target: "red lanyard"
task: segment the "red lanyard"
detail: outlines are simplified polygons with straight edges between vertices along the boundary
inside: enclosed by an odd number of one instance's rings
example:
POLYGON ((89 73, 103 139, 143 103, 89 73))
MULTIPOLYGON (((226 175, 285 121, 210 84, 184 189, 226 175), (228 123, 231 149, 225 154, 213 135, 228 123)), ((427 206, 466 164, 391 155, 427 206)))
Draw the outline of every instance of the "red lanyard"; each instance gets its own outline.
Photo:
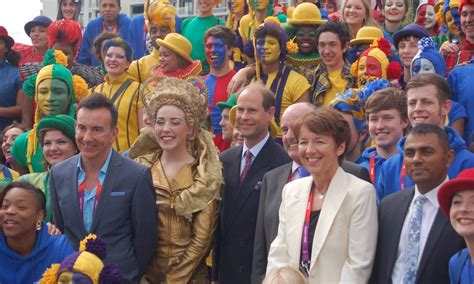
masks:
MULTIPOLYGON (((86 184, 85 180, 80 184, 78 192, 80 209, 82 215, 84 215, 84 192, 86 188, 86 184)), ((99 199, 100 199, 100 197, 102 189, 100 182, 97 185, 96 193, 95 195, 93 208, 93 212, 94 212, 99 199)))
POLYGON ((400 175, 400 182, 401 190, 404 190, 405 189, 406 173, 406 168, 404 164, 403 163, 400 175))
POLYGON ((370 170, 369 168, 370 179, 373 185, 374 183, 375 185, 375 154, 372 154, 370 158, 370 170))
POLYGON ((302 242, 301 248, 302 246, 301 259, 301 265, 306 271, 309 275, 310 261, 311 261, 309 255, 309 236, 310 218, 312 209, 313 199, 314 189, 312 185, 309 196, 307 204, 303 228, 302 238, 301 242, 302 242))

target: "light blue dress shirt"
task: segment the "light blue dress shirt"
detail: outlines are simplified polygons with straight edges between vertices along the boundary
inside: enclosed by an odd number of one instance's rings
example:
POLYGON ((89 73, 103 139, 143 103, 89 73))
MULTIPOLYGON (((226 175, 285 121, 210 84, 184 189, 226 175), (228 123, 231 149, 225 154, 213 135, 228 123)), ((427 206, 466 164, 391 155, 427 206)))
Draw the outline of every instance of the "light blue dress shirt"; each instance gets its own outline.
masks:
MULTIPOLYGON (((90 192, 87 190, 84 191, 83 217, 84 226, 88 232, 90 232, 93 218, 94 210, 94 202, 97 190, 97 185, 90 192)), ((112 149, 111 148, 108 156, 100 171, 98 176, 100 184, 103 186, 107 171, 110 161, 112 153, 112 149)), ((81 183, 85 180, 86 176, 81 164, 81 156, 79 156, 77 167, 78 169, 78 189, 81 183)))

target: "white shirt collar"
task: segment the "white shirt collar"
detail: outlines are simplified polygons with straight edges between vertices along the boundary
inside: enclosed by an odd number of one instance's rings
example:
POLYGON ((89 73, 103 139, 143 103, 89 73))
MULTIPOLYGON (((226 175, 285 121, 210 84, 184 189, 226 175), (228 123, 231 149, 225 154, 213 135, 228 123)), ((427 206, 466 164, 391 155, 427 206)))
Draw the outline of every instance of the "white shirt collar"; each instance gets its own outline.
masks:
POLYGON ((293 173, 302 165, 300 165, 294 161, 292 163, 292 169, 291 173, 293 173))
MULTIPOLYGON (((442 184, 443 184, 449 180, 449 178, 450 177, 446 176, 445 180, 440 184, 436 187, 425 194, 424 195, 428 200, 435 208, 439 208, 439 204, 437 196, 438 194, 438 192, 442 184)), ((412 202, 413 203, 416 198, 421 195, 422 195, 419 191, 417 186, 415 183, 415 193, 412 202)))
POLYGON ((251 148, 250 149, 247 147, 245 143, 243 144, 243 148, 241 156, 242 159, 244 157, 247 150, 249 149, 253 156, 255 158, 264 146, 267 141, 269 138, 269 133, 267 133, 267 135, 259 142, 251 148))

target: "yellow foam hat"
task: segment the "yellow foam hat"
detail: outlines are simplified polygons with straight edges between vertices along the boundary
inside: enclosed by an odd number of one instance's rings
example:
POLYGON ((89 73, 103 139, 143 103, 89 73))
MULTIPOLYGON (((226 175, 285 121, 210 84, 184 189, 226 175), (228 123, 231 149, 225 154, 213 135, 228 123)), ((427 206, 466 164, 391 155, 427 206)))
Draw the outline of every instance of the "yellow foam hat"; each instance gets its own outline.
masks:
POLYGON ((180 34, 176 33, 170 33, 163 39, 157 39, 157 43, 159 46, 163 46, 171 50, 179 55, 189 62, 192 62, 192 59, 190 55, 192 50, 192 46, 190 42, 190 41, 180 34))
POLYGON ((382 30, 376 27, 368 26, 366 26, 359 29, 355 38, 350 41, 350 45, 369 44, 371 44, 375 39, 383 37, 383 33, 382 30))
POLYGON ((292 25, 320 25, 325 23, 328 21, 321 19, 321 14, 319 9, 314 3, 305 2, 300 4, 294 9, 292 13, 291 18, 288 19, 288 23, 292 25))

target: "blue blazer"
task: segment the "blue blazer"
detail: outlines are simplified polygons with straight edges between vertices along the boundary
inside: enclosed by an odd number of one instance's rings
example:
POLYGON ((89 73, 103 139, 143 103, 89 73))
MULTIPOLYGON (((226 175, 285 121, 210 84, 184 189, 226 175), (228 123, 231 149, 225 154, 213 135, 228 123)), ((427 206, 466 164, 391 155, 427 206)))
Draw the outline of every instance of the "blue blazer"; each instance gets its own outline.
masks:
POLYGON ((155 249, 157 237, 157 215, 156 196, 152 182, 151 174, 149 169, 129 159, 123 157, 113 150, 107 171, 99 201, 95 210, 92 222, 91 231, 88 233, 84 225, 77 194, 78 190, 78 184, 77 180, 78 170, 77 166, 80 153, 53 166, 50 175, 51 205, 56 226, 67 236, 73 247, 77 250, 82 239, 90 233, 95 234, 103 238, 107 245, 107 256, 104 263, 119 265, 125 283, 137 283, 147 267, 153 256, 155 249))

